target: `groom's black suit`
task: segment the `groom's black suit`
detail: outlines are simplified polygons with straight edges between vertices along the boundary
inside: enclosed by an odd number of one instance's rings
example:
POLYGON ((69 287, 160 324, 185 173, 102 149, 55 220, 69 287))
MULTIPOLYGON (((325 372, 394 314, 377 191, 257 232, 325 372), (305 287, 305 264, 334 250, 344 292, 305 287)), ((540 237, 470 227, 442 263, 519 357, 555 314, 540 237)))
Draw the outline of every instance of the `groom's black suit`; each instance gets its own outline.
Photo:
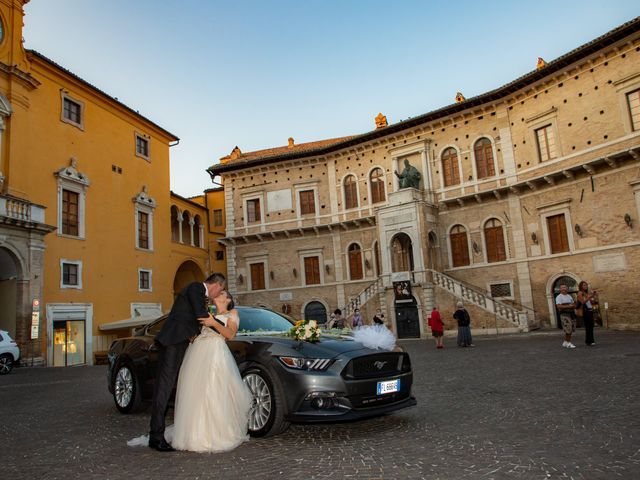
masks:
POLYGON ((170 396, 176 382, 182 361, 190 339, 198 334, 201 326, 197 318, 206 318, 208 314, 206 303, 206 289, 203 283, 193 282, 186 286, 176 297, 170 313, 161 330, 156 336, 156 340, 160 345, 158 360, 157 374, 155 382, 150 427, 150 442, 159 442, 164 440, 165 416, 170 396))

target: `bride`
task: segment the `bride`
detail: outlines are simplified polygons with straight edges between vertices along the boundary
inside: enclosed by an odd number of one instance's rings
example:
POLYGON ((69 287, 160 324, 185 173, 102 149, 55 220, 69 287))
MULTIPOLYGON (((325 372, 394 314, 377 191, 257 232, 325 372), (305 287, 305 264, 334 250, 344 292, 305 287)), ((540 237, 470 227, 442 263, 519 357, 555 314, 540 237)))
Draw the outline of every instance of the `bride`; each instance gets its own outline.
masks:
MULTIPOLYGON (((249 410, 252 399, 248 388, 244 385, 235 361, 225 342, 235 336, 239 323, 238 313, 234 308, 233 298, 228 292, 224 291, 213 299, 217 312, 215 318, 221 322, 210 321, 211 327, 203 326, 200 333, 188 347, 181 367, 177 385, 174 415, 174 425, 168 427, 165 433, 167 441, 176 449, 198 452, 220 452, 232 450, 249 438, 247 432, 249 410)), ((145 441, 136 439, 128 442, 131 447, 145 441)))

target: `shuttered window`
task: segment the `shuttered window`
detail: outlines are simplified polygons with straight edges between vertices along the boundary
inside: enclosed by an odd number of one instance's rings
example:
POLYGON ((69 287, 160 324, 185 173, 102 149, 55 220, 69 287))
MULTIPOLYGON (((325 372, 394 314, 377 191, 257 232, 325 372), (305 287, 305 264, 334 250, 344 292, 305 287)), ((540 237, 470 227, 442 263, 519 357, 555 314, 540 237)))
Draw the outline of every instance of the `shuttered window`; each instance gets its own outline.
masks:
POLYGON ((569 246, 564 213, 547 217, 547 225, 548 229, 551 253, 554 254, 556 253, 569 252, 569 246))
POLYGON ((495 175, 494 163, 492 146, 490 140, 486 138, 482 138, 475 143, 474 150, 476 164, 477 178, 480 179, 493 176, 495 175))
POLYGON ((138 211, 138 247, 144 249, 149 249, 149 215, 146 213, 138 211))
POLYGON ((265 263, 256 263, 250 265, 251 279, 251 290, 261 290, 265 289, 264 264, 265 263))
POLYGON ((345 209, 350 209, 359 207, 358 206, 357 189, 356 180, 353 175, 349 175, 344 181, 344 189, 345 205, 345 209))
POLYGON ((253 223, 261 221, 260 203, 260 199, 250 199, 252 200, 247 200, 246 204, 247 212, 246 210, 247 220, 248 223, 253 223))
POLYGON ((300 209, 301 215, 306 215, 311 214, 315 215, 315 199, 313 190, 299 191, 300 209))
POLYGON ((62 233, 66 235, 79 236, 79 195, 78 193, 63 189, 62 194, 62 233))
POLYGON ((362 256, 360 246, 354 243, 349 246, 348 251, 349 266, 350 278, 352 280, 358 280, 363 278, 362 260, 362 256))
POLYGON ((305 285, 311 285, 320 284, 320 278, 319 257, 304 257, 305 281, 305 285))
POLYGON ((460 183, 460 177, 457 153, 454 148, 447 148, 442 155, 442 167, 444 182, 444 187, 455 185, 460 183))
POLYGON ((627 100, 630 114, 632 129, 634 131, 640 130, 640 89, 634 91, 627 94, 627 100))
POLYGON ((485 223, 484 231, 487 254, 487 261, 491 263, 493 262, 506 261, 506 252, 504 240, 503 229, 501 222, 496 219, 492 219, 485 223))
POLYGON ((545 161, 556 158, 556 142, 551 123, 550 124, 535 130, 540 161, 545 161))
POLYGON ((384 177, 382 169, 376 168, 371 172, 370 177, 371 194, 372 198, 372 203, 379 203, 385 201, 385 196, 384 177))
POLYGON ((470 264, 467 233, 464 227, 457 225, 452 228, 450 235, 450 241, 453 267, 465 266, 470 264))

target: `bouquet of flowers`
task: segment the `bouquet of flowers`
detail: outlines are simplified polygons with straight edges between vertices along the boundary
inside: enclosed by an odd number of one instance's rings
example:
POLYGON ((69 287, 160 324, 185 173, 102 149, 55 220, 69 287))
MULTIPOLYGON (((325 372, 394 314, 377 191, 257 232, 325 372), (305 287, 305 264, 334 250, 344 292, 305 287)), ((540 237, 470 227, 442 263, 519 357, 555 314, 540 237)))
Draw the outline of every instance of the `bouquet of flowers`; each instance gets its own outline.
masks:
POLYGON ((300 320, 289 330, 289 335, 296 340, 301 341, 318 342, 320 338, 320 329, 317 324, 316 320, 300 320))

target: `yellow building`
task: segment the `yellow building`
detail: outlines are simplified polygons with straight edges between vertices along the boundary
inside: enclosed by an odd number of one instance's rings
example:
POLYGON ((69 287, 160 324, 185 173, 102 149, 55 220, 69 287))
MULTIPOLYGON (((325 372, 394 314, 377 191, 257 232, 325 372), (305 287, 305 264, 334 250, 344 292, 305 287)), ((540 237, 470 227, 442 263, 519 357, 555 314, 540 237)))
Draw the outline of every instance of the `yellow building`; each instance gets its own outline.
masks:
POLYGON ((207 207, 170 193, 169 149, 179 138, 41 54, 22 48, 22 30, 25 0, 1 0, 0 5, 0 185, 0 329, 8 330, 17 340, 27 361, 57 366, 94 362, 94 352, 105 350, 116 335, 127 333, 130 327, 171 308, 174 291, 192 279, 202 280, 209 269, 208 255, 209 233, 207 207))

